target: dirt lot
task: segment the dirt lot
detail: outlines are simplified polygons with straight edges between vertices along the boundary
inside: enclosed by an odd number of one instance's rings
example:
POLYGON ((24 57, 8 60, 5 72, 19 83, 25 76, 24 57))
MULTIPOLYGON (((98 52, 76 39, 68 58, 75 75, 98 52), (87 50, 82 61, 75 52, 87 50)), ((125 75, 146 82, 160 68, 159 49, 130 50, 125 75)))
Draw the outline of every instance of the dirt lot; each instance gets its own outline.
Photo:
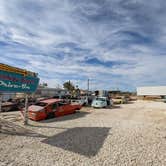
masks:
POLYGON ((29 121, 30 125, 26 127, 22 125, 18 112, 3 113, 1 123, 3 126, 0 135, 0 165, 12 165, 16 166, 25 165, 55 166, 68 165, 94 166, 131 165, 141 165, 139 166, 147 165, 166 166, 166 104, 157 102, 136 101, 136 102, 128 104, 116 106, 110 109, 102 109, 84 108, 78 113, 64 117, 51 119, 40 122, 29 121))

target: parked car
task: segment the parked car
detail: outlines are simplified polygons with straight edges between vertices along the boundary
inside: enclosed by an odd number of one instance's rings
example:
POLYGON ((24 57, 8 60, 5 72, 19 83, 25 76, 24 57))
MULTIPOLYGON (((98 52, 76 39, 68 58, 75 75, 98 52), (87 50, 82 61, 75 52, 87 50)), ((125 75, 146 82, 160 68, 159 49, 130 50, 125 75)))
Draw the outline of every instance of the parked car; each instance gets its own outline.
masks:
POLYGON ((11 102, 3 102, 2 105, 2 112, 14 111, 18 110, 17 103, 11 102))
POLYGON ((166 103, 166 96, 161 96, 161 101, 165 103, 166 103))
POLYGON ((118 96, 112 99, 114 104, 125 104, 129 101, 128 100, 125 96, 118 96))
POLYGON ((92 101, 92 102, 91 106, 95 108, 102 108, 106 107, 111 104, 110 99, 109 101, 107 97, 98 97, 96 98, 92 101))
POLYGON ((28 115, 29 119, 35 120, 36 121, 43 120, 49 118, 63 116, 69 114, 75 113, 76 111, 81 109, 81 105, 79 104, 73 104, 67 103, 62 99, 46 99, 48 100, 43 100, 39 102, 34 105, 29 106, 28 111, 28 115))
POLYGON ((81 96, 80 100, 83 106, 84 105, 88 105, 88 97, 86 96, 81 96))
POLYGON ((71 102, 73 103, 77 103, 83 106, 88 105, 88 98, 86 96, 82 96, 84 97, 81 97, 77 99, 72 99, 71 102))

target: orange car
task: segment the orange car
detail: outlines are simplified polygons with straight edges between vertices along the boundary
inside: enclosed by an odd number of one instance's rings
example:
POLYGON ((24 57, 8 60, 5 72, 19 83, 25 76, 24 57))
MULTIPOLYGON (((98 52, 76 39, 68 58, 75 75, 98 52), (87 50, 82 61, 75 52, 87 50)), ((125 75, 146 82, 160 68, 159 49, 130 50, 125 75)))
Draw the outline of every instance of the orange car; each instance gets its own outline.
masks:
POLYGON ((82 106, 79 104, 70 104, 63 101, 65 100, 61 99, 46 99, 48 100, 43 100, 34 105, 29 106, 28 111, 28 115, 29 119, 35 120, 36 121, 43 120, 47 118, 63 116, 65 115, 74 113, 76 110, 80 110, 82 106))

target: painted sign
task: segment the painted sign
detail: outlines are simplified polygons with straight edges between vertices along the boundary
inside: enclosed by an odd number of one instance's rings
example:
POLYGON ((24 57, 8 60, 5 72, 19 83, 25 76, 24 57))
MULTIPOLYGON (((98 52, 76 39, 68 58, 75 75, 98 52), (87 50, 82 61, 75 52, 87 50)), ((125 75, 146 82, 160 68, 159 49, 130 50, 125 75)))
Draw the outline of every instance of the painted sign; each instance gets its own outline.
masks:
POLYGON ((20 74, 16 73, 9 72, 0 70, 0 92, 30 92, 28 93, 33 92, 35 92, 38 86, 39 80, 39 78, 30 76, 24 76, 20 74))

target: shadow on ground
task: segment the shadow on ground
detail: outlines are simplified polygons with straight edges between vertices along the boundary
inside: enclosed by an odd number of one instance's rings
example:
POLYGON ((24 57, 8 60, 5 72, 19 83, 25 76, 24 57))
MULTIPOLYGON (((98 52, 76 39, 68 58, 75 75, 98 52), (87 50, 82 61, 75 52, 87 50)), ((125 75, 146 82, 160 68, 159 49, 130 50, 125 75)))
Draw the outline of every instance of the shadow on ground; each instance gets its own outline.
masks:
POLYGON ((109 108, 114 109, 118 109, 122 107, 119 105, 114 105, 109 108))
MULTIPOLYGON (((27 125, 33 128, 41 128, 54 129, 69 129, 65 127, 60 127, 52 126, 48 126, 38 125, 38 123, 34 123, 36 124, 29 124, 27 125)), ((44 123, 44 125, 45 125, 45 124, 44 123)))
POLYGON ((47 138, 47 136, 42 135, 35 132, 31 130, 25 128, 12 122, 5 120, 1 120, 0 118, 0 133, 7 135, 13 135, 20 136, 35 137, 43 138, 47 138))
POLYGON ((42 123, 48 123, 61 121, 72 120, 79 118, 82 118, 91 113, 88 112, 78 111, 77 112, 69 115, 67 115, 60 117, 53 118, 41 121, 39 122, 42 123))
POLYGON ((109 106, 101 108, 91 108, 94 110, 106 109, 105 110, 107 109, 109 110, 113 109, 117 109, 121 108, 121 106, 116 104, 116 105, 109 106))
POLYGON ((61 148, 65 150, 71 151, 88 157, 95 156, 103 145, 104 141, 108 135, 109 133, 110 128, 102 127, 75 127, 77 128, 68 129, 68 130, 61 133, 53 136, 42 141, 42 143, 48 144, 52 146, 55 146, 61 148))
POLYGON ((128 101, 128 102, 124 104, 134 104, 136 102, 132 101, 128 101))

